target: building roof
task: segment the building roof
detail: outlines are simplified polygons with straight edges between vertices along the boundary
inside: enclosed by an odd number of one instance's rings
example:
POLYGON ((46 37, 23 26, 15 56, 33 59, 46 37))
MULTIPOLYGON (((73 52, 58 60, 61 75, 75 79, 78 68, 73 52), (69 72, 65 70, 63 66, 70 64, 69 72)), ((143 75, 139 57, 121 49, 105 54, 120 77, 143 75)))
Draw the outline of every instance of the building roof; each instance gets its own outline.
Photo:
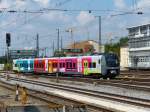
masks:
POLYGON ((129 27, 126 29, 129 30, 135 28, 137 28, 143 26, 150 26, 150 23, 146 24, 143 24, 135 26, 129 27))
POLYGON ((98 42, 97 42, 94 40, 86 40, 84 41, 72 43, 68 46, 67 45, 67 49, 69 46, 69 48, 73 48, 75 44, 75 48, 80 48, 86 45, 90 45, 91 43, 90 42, 96 43, 98 46, 98 42))
POLYGON ((77 42, 74 44, 86 43, 90 42, 90 41, 94 42, 98 44, 98 42, 94 40, 83 40, 85 41, 77 42))

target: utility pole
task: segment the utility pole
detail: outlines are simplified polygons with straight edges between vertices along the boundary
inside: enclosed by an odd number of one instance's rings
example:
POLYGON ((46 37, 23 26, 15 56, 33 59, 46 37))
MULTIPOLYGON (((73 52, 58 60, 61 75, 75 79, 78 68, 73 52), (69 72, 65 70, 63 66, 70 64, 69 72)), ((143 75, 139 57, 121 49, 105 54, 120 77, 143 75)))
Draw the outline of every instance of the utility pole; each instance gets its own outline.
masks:
POLYGON ((59 39, 60 41, 59 37, 60 39, 59 34, 60 32, 58 27, 57 32, 58 33, 57 40, 57 49, 59 52, 59 39))
POLYGON ((101 42, 102 44, 101 39, 101 16, 95 16, 98 17, 99 23, 99 40, 98 38, 99 42, 98 41, 99 44, 99 53, 101 53, 101 42))
POLYGON ((37 34, 36 41, 36 47, 37 53, 37 57, 39 57, 39 34, 37 34))
POLYGON ((46 54, 47 50, 46 52, 47 48, 46 47, 44 48, 45 52, 45 56, 46 58, 46 54))
POLYGON ((6 33, 6 39, 7 51, 7 69, 8 71, 9 58, 9 49, 11 42, 11 34, 10 33, 6 33))
POLYGON ((99 53, 101 53, 101 16, 99 16, 99 53))
POLYGON ((75 41, 73 37, 73 30, 72 28, 70 32, 71 34, 71 38, 73 41, 73 49, 75 49, 75 41))
POLYGON ((61 35, 61 52, 63 48, 63 40, 61 35))
POLYGON ((55 49, 55 45, 53 40, 53 55, 54 57, 55 49))

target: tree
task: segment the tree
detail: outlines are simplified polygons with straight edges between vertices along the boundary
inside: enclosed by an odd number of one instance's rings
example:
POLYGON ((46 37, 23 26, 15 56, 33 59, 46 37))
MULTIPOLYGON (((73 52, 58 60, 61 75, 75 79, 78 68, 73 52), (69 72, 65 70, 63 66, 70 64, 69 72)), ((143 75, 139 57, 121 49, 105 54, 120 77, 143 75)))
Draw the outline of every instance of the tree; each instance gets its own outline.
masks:
POLYGON ((116 55, 120 56, 120 48, 121 46, 125 46, 128 45, 128 37, 123 37, 121 38, 120 38, 119 42, 112 44, 106 44, 105 47, 105 52, 108 53, 112 52, 118 54, 116 55))

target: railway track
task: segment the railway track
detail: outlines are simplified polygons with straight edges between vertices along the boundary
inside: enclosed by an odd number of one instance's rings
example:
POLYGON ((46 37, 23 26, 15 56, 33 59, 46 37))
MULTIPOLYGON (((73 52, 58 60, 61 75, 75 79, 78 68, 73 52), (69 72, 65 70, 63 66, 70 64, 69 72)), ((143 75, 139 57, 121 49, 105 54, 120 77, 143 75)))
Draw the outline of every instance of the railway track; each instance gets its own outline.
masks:
MULTIPOLYGON (((91 97, 104 99, 108 100, 115 101, 122 103, 124 103, 137 106, 148 108, 150 108, 150 100, 145 100, 143 99, 130 97, 118 95, 109 93, 105 93, 101 92, 88 90, 74 87, 67 86, 61 85, 52 84, 44 82, 41 82, 33 80, 22 79, 20 78, 10 77, 9 80, 12 80, 18 82, 22 82, 26 84, 30 84, 43 87, 51 88, 59 90, 68 91, 73 93, 77 93, 81 95, 83 95, 83 94, 91 97)), ((92 106, 94 105, 86 104, 87 105, 90 107, 91 106, 92 106)))
MULTIPOLYGON (((21 74, 19 75, 28 76, 26 77, 31 76, 32 78, 36 78, 34 77, 38 78, 41 77, 39 78, 43 77, 41 78, 47 78, 53 81, 65 81, 80 82, 92 84, 99 85, 107 85, 119 87, 134 89, 146 91, 150 92, 150 79, 146 79, 134 78, 118 78, 110 80, 106 80, 94 79, 90 78, 76 77, 65 77, 61 76, 57 77, 54 75, 40 75, 36 76, 38 75, 28 74, 21 74)), ((15 73, 11 72, 9 72, 13 74, 15 73)))
MULTIPOLYGON (((72 100, 62 97, 52 94, 47 93, 44 91, 40 91, 27 88, 28 92, 28 95, 35 98, 48 103, 49 108, 53 108, 57 107, 55 108, 63 107, 63 105, 68 106, 66 107, 71 106, 72 109, 79 108, 80 112, 115 112, 115 111, 107 109, 102 107, 98 107, 93 105, 88 105, 84 103, 74 100, 72 100), (56 100, 57 98, 57 102, 56 100), (55 106, 52 106, 53 105, 55 106), (83 110, 84 109, 86 110, 83 110)), ((25 83, 43 86, 46 86, 45 84, 40 83, 36 81, 33 82, 28 80, 19 79, 10 77, 9 80, 10 82, 10 80, 23 82, 25 83)), ((0 82, 0 86, 2 86, 13 91, 15 91, 15 86, 13 84, 5 83, 7 82, 2 82, 1 84, 0 82)), ((5 75, 4 77, 0 76, 2 77, 0 78, 5 78, 5 75)), ((50 84, 49 86, 47 85, 47 87, 50 87, 50 84)))

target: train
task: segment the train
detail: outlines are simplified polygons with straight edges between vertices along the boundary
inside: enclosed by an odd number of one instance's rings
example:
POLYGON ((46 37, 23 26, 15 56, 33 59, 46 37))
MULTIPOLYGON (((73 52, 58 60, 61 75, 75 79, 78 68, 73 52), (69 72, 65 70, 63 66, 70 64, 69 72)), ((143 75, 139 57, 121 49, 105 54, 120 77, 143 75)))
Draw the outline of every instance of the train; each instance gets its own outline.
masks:
POLYGON ((120 66, 119 59, 117 55, 112 53, 101 53, 103 54, 99 54, 87 56, 82 56, 64 57, 58 57, 44 58, 26 59, 17 59, 13 60, 13 71, 16 72, 25 73, 44 74, 56 74, 67 76, 96 76, 106 78, 114 78, 118 75, 120 74, 120 66))

